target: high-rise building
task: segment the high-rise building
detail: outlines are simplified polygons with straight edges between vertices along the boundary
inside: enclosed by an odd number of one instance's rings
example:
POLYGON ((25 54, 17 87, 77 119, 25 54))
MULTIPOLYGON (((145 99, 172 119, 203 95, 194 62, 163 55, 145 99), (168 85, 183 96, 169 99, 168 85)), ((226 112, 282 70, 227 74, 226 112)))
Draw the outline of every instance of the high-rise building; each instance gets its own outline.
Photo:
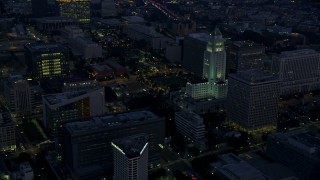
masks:
POLYGON ((177 21, 172 21, 169 25, 169 29, 170 31, 178 36, 185 36, 191 33, 194 33, 196 30, 197 25, 195 21, 187 20, 175 20, 177 21))
POLYGON ((41 100, 43 99, 39 98, 40 95, 41 97, 42 93, 40 86, 31 81, 26 80, 26 79, 19 75, 15 75, 17 76, 13 76, 9 77, 6 81, 3 81, 3 87, 5 102, 12 117, 15 118, 30 118, 31 116, 39 113, 39 105, 41 100))
POLYGON ((232 121, 247 129, 255 129, 263 127, 269 125, 276 125, 277 120, 278 116, 278 105, 280 88, 280 84, 278 79, 270 73, 257 70, 251 70, 249 71, 245 71, 234 74, 229 74, 229 82, 227 102, 227 118, 232 121))
POLYGON ((11 118, 10 113, 2 109, 5 109, 1 107, 0 110, 0 152, 11 152, 16 150, 16 133, 15 129, 16 127, 14 123, 11 118))
POLYGON ((44 17, 35 19, 36 23, 36 26, 37 30, 38 30, 45 33, 50 33, 58 31, 62 29, 67 26, 72 26, 77 24, 77 23, 74 19, 67 17, 57 16, 53 16, 55 17, 44 17))
POLYGON ((234 73, 240 71, 244 71, 254 69, 263 69, 264 65, 263 62, 263 58, 265 55, 265 48, 263 45, 259 44, 249 41, 235 41, 237 42, 233 42, 230 48, 229 53, 229 58, 227 64, 228 68, 227 71, 231 73, 234 73))
POLYGON ((67 165, 72 172, 72 176, 76 179, 92 179, 96 177, 100 177, 104 174, 112 171, 112 148, 111 144, 112 140, 138 134, 144 133, 150 138, 148 146, 149 150, 149 162, 148 166, 153 166, 160 163, 159 146, 164 142, 165 134, 165 123, 164 118, 159 117, 149 111, 134 111, 125 113, 106 115, 98 117, 94 117, 86 121, 72 122, 65 124, 63 137, 64 151, 64 157, 67 165))
POLYGON ((24 46, 26 50, 25 54, 27 69, 27 73, 33 78, 38 80, 42 79, 46 79, 66 77, 69 73, 69 67, 68 63, 69 59, 69 53, 67 49, 61 45, 57 44, 46 44, 30 43, 24 46))
POLYGON ((137 135, 126 137, 118 139, 112 141, 111 144, 113 150, 114 178, 116 180, 147 180, 148 178, 148 137, 144 134, 137 135))
POLYGON ((63 84, 62 92, 68 92, 77 91, 86 90, 86 91, 94 88, 99 86, 97 81, 96 80, 86 79, 67 79, 63 84))
POLYGON ((182 64, 183 66, 186 70, 191 72, 200 77, 203 77, 203 69, 204 51, 206 51, 208 42, 209 42, 211 38, 209 34, 205 33, 192 33, 185 37, 183 45, 183 57, 182 64))
POLYGON ((90 9, 90 0, 57 0, 58 4, 59 4, 60 16, 63 16, 72 18, 76 20, 81 23, 89 23, 90 21, 91 16, 90 9))
POLYGON ((281 94, 284 95, 308 92, 313 90, 320 89, 320 53, 310 49, 301 49, 303 50, 285 51, 280 54, 273 57, 274 67, 273 65, 274 72, 278 74, 281 82, 281 94))
POLYGON ((175 115, 175 120, 177 131, 183 135, 190 139, 195 146, 196 147, 201 150, 205 150, 206 148, 206 144, 205 146, 206 141, 205 136, 205 126, 203 122, 203 118, 202 118, 198 115, 192 112, 188 111, 182 111, 180 112, 176 112, 175 115))
POLYGON ((207 44, 206 50, 204 52, 203 64, 202 68, 203 68, 202 74, 203 78, 209 79, 207 83, 199 83, 195 84, 187 83, 186 88, 186 94, 191 97, 195 99, 213 98, 218 99, 225 98, 227 94, 227 80, 225 79, 226 73, 226 52, 224 46, 224 40, 220 31, 216 28, 214 32, 212 33, 210 38, 207 44))
POLYGON ((311 132, 305 129, 300 129, 291 132, 285 133, 279 133, 273 134, 268 137, 267 144, 267 155, 273 160, 281 163, 285 165, 294 171, 300 179, 307 179, 314 180, 319 179, 320 175, 319 169, 320 165, 320 134, 311 132))
POLYGON ((27 80, 20 76, 11 76, 4 84, 4 92, 7 106, 9 109, 12 115, 15 114, 24 114, 24 115, 33 113, 32 112, 32 97, 31 88, 27 80))
POLYGON ((48 130, 50 132, 54 135, 58 132, 59 128, 62 124, 72 120, 91 117, 104 114, 105 110, 105 92, 104 87, 100 88, 99 87, 92 89, 72 92, 68 92, 55 94, 51 94, 43 96, 43 121, 44 125, 48 130))
POLYGON ((223 82, 225 81, 226 63, 226 53, 224 45, 224 40, 220 31, 216 28, 212 35, 210 36, 212 37, 208 43, 207 46, 206 50, 204 51, 203 68, 203 74, 202 76, 210 81, 218 82, 222 81, 223 82))

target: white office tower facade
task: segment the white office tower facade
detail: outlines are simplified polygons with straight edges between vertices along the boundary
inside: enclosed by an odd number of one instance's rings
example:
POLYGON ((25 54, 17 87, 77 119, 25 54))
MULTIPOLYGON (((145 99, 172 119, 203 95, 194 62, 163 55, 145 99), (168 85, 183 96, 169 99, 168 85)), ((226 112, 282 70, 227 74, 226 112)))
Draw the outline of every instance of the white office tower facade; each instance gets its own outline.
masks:
POLYGON ((256 129, 268 126, 276 125, 278 114, 279 107, 278 106, 280 87, 280 83, 278 79, 270 73, 257 70, 252 70, 248 71, 245 71, 234 74, 229 74, 229 88, 227 102, 227 118, 232 121, 238 124, 244 128, 249 130, 256 129))
POLYGON ((199 149, 200 150, 205 150, 206 148, 205 141, 206 143, 205 134, 205 126, 203 122, 203 118, 193 112, 187 111, 182 111, 180 112, 176 112, 175 115, 175 120, 177 131, 184 136, 185 136, 191 140, 195 147, 199 149))
POLYGON ((298 93, 302 93, 320 89, 320 53, 310 49, 301 49, 303 50, 298 50, 282 52, 281 54, 273 57, 274 68, 274 72, 278 74, 281 82, 281 95, 286 95, 298 93))
POLYGON ((216 28, 212 35, 211 33, 211 38, 207 45, 207 48, 204 53, 203 66, 203 78, 208 79, 208 82, 204 83, 199 83, 195 84, 187 83, 186 88, 186 94, 191 97, 195 99, 214 98, 218 99, 225 98, 227 94, 227 80, 225 79, 226 73, 226 53, 224 45, 224 40, 220 31, 216 28))
POLYGON ((118 139, 112 141, 111 143, 113 151, 114 159, 114 180, 148 180, 148 138, 146 134, 140 134, 136 135, 118 139))

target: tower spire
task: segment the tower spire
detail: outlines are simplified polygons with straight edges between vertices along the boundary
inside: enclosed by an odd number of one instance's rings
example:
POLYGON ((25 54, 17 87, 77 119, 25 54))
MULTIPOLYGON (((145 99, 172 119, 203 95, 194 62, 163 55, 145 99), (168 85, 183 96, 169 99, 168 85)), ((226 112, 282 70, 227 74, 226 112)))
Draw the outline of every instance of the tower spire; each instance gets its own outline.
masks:
POLYGON ((214 31, 210 34, 212 38, 216 38, 214 39, 218 38, 222 38, 222 34, 218 27, 215 27, 214 31))

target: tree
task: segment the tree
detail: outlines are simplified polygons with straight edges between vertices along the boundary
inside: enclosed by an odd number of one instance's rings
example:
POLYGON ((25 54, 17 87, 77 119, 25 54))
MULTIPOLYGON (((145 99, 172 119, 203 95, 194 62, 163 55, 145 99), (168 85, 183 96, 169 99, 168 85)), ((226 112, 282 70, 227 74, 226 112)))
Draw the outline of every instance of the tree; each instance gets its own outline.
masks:
POLYGON ((161 169, 158 170, 150 174, 149 174, 148 178, 151 179, 156 179, 161 178, 161 177, 166 175, 166 170, 161 168, 161 169))
POLYGON ((19 155, 15 160, 16 163, 28 162, 32 162, 32 158, 31 157, 28 153, 24 152, 20 153, 19 155))
POLYGON ((113 89, 107 86, 105 86, 105 101, 113 101, 117 99, 117 96, 116 93, 112 90, 113 89))

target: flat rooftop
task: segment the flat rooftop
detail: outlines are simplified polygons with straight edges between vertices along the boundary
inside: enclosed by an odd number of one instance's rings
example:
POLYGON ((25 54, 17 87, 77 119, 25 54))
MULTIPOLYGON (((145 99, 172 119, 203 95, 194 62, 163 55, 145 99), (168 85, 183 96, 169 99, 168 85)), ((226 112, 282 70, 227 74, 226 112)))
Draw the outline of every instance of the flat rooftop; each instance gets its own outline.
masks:
POLYGON ((222 174, 230 179, 248 179, 263 180, 265 179, 262 173, 258 170, 252 166, 235 155, 230 153, 218 156, 219 157, 219 161, 217 163, 213 163, 212 166, 213 166, 222 174))
POLYGON ((277 133, 270 136, 280 141, 287 144, 289 148, 289 146, 294 147, 301 150, 300 151, 301 153, 305 153, 310 155, 314 155, 315 159, 320 150, 320 133, 312 133, 305 129, 302 129, 298 130, 286 133, 277 133))
POLYGON ((18 82, 24 82, 25 80, 25 78, 21 75, 14 75, 12 76, 11 76, 5 81, 6 85, 10 86, 8 87, 13 87, 14 84, 18 82))
POLYGON ((67 17, 59 16, 55 16, 53 17, 46 17, 38 18, 37 21, 41 23, 54 23, 69 22, 75 22, 74 19, 67 17))
POLYGON ((205 33, 192 33, 188 35, 190 36, 188 37, 191 37, 198 40, 205 42, 208 42, 213 38, 209 35, 211 34, 205 33))
POLYGON ((71 25, 69 26, 65 26, 64 29, 65 30, 70 32, 75 31, 82 31, 82 30, 79 26, 71 25))
POLYGON ((61 44, 53 43, 30 43, 26 45, 27 48, 34 51, 46 51, 59 50, 63 49, 62 50, 66 49, 61 44))
POLYGON ((150 121, 159 120, 159 117, 150 111, 143 110, 141 111, 136 111, 118 114, 114 114, 95 117, 88 119, 90 120, 84 121, 75 122, 67 123, 65 126, 71 134, 82 134, 89 133, 93 131, 103 130, 110 127, 122 125, 126 123, 130 123, 142 121, 150 121))
POLYGON ((98 21, 105 25, 114 26, 116 26, 121 25, 121 21, 118 19, 113 18, 109 19, 102 19, 98 21))
POLYGON ((312 49, 302 49, 298 50, 288 51, 281 52, 281 54, 277 56, 280 57, 284 58, 287 57, 293 57, 305 55, 318 54, 320 57, 320 53, 312 49))
POLYGON ((194 125, 205 125, 203 124, 203 120, 200 116, 193 112, 189 111, 182 111, 180 112, 176 112, 176 115, 183 117, 184 119, 190 122, 194 125))
POLYGON ((86 94, 93 91, 94 90, 90 90, 86 91, 82 91, 72 92, 63 93, 51 94, 43 96, 44 99, 51 105, 53 105, 65 102, 76 97, 86 94))
POLYGON ((232 43, 234 44, 234 45, 238 47, 254 47, 263 46, 260 44, 258 44, 251 41, 236 41, 232 43))
POLYGON ((265 155, 252 152, 246 152, 248 153, 241 154, 238 156, 242 159, 247 162, 251 165, 256 168, 264 174, 267 178, 272 179, 286 179, 297 180, 295 172, 286 166, 278 162, 275 162, 266 157, 265 155))
POLYGON ((98 46, 98 44, 94 42, 90 39, 83 37, 77 37, 73 39, 75 40, 75 41, 83 46, 90 45, 94 45, 98 46))
POLYGON ((310 147, 320 148, 320 134, 318 133, 319 134, 315 134, 308 132, 303 132, 305 133, 301 133, 296 135, 291 136, 291 138, 302 143, 307 146, 310 147))
POLYGON ((118 69, 123 68, 124 68, 124 67, 117 63, 113 61, 108 61, 107 64, 114 68, 118 69))
POLYGON ((101 72, 106 71, 112 71, 112 68, 105 64, 94 64, 90 66, 97 71, 101 72))
POLYGON ((127 26, 127 27, 141 33, 151 37, 157 38, 158 37, 163 37, 163 35, 157 32, 153 29, 147 26, 138 24, 130 24, 128 25, 127 26))
POLYGON ((130 23, 141 23, 145 22, 143 17, 137 16, 124 16, 120 18, 123 18, 121 19, 128 21, 130 23))
POLYGON ((240 72, 236 74, 230 74, 229 76, 231 77, 247 84, 254 85, 269 83, 275 82, 279 82, 279 80, 277 77, 270 73, 265 71, 257 70, 253 69, 255 70, 252 70, 240 72))
POLYGON ((93 83, 96 81, 88 78, 72 77, 74 78, 69 78, 64 81, 64 85, 71 83, 93 83))
POLYGON ((139 157, 147 146, 148 144, 148 136, 145 134, 138 134, 140 135, 136 135, 118 139, 112 141, 113 144, 112 145, 129 158, 132 158, 139 157))

